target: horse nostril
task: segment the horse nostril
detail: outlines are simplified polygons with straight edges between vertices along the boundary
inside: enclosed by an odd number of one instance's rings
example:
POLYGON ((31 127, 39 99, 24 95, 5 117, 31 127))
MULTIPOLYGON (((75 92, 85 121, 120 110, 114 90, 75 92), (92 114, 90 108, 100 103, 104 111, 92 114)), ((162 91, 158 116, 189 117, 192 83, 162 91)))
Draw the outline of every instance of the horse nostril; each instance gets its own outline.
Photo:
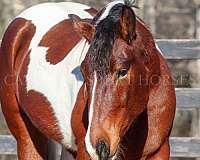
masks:
POLYGON ((99 160, 108 160, 110 152, 110 150, 107 143, 104 141, 99 141, 96 146, 96 152, 99 158, 99 160))

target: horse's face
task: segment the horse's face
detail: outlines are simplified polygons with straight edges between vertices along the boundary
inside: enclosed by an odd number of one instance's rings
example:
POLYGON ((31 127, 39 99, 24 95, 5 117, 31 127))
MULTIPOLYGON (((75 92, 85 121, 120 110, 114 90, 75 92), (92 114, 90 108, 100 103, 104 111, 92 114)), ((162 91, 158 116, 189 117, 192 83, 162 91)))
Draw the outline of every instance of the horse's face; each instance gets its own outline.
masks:
POLYGON ((113 20, 111 19, 106 19, 98 24, 92 40, 91 41, 91 46, 81 66, 82 72, 85 80, 87 97, 88 97, 89 115, 89 123, 87 133, 85 140, 87 150, 92 159, 97 159, 97 155, 101 159, 107 159, 110 157, 115 157, 118 151, 120 145, 120 141, 130 126, 140 113, 144 111, 147 105, 148 97, 148 85, 146 79, 148 79, 148 73, 145 65, 146 57, 143 45, 138 42, 141 41, 137 38, 135 30, 135 16, 132 10, 128 7, 122 6, 122 13, 120 13, 119 21, 115 24, 115 22, 108 22, 113 20), (113 27, 118 27, 113 29, 110 29, 113 27))
POLYGON ((119 146, 121 138, 123 137, 129 127, 140 113, 143 112, 147 104, 148 98, 148 85, 144 79, 148 79, 148 76, 146 68, 143 62, 143 56, 144 50, 130 46, 121 39, 120 38, 115 41, 113 46, 111 59, 109 63, 110 68, 106 74, 102 74, 97 70, 92 70, 90 61, 87 57, 82 64, 82 70, 86 83, 88 102, 90 109, 89 120, 90 118, 90 134, 89 132, 92 145, 96 148, 97 152, 101 152, 102 148, 102 144, 106 145, 108 151, 111 157, 115 154, 119 146))

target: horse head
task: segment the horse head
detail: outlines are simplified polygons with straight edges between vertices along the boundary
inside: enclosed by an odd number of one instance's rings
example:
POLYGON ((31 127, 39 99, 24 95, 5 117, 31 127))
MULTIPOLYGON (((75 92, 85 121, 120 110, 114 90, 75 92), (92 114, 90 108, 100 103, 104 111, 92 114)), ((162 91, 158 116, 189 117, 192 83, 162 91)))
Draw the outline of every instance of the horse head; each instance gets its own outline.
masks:
POLYGON ((134 121, 146 108, 148 102, 149 92, 149 86, 148 81, 142 81, 149 78, 149 74, 147 65, 148 57, 145 48, 139 36, 137 36, 136 25, 136 17, 134 12, 131 7, 125 4, 113 2, 98 13, 91 23, 83 22, 78 17, 72 17, 76 30, 90 42, 90 47, 84 60, 81 65, 81 69, 85 82, 85 87, 89 109, 89 122, 85 142, 87 151, 92 159, 98 159, 105 160, 116 156, 119 149, 121 139, 134 121))

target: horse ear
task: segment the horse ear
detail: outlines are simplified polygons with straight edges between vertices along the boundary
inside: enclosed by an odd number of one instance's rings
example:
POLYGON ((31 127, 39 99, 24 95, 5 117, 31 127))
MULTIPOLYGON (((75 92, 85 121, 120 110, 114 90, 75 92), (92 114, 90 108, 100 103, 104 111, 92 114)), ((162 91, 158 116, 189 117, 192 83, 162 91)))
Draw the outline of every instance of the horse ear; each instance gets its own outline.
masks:
POLYGON ((91 24, 88 22, 81 20, 80 17, 79 17, 75 15, 69 15, 69 16, 71 19, 73 23, 75 29, 80 35, 84 37, 90 42, 93 36, 95 31, 95 27, 91 24))
POLYGON ((122 38, 129 44, 135 39, 136 39, 136 18, 135 14, 131 8, 126 6, 124 6, 121 17, 120 18, 120 30, 122 38))

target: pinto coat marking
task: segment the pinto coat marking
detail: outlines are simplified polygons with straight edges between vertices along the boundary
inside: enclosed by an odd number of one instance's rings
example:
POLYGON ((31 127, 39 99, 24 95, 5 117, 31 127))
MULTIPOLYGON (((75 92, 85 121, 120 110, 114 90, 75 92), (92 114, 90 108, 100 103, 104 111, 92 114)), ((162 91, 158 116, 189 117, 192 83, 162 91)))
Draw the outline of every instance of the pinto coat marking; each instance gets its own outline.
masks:
POLYGON ((69 18, 68 14, 74 14, 78 13, 78 16, 83 19, 91 19, 93 18, 89 12, 84 10, 90 9, 90 7, 79 4, 66 2, 68 3, 48 3, 35 6, 27 10, 19 16, 27 20, 31 20, 36 27, 36 32, 31 41, 29 48, 30 51, 26 58, 26 63, 21 61, 23 69, 19 70, 21 81, 25 76, 25 80, 20 82, 26 83, 21 85, 17 89, 25 87, 27 92, 21 90, 18 96, 19 99, 24 102, 27 106, 23 106, 25 111, 29 114, 33 123, 44 133, 51 138, 52 138, 63 144, 68 148, 76 150, 76 146, 71 124, 71 116, 73 108, 75 104, 78 93, 83 83, 83 79, 80 70, 80 65, 84 58, 89 46, 88 42, 84 39, 81 39, 79 35, 74 30, 72 22, 69 18), (26 100, 21 98, 26 96, 26 100), (35 114, 41 111, 41 114, 35 114), (35 108, 32 112, 31 108, 35 108), (46 117, 50 117, 50 119, 44 118, 46 117), (48 23, 45 22, 48 18, 48 23), (49 122, 49 125, 44 125, 49 122), (43 117, 39 115, 45 115, 43 117))
POLYGON ((80 40, 80 36, 75 32, 73 30, 69 30, 66 28, 73 28, 73 24, 72 24, 71 20, 64 20, 62 21, 50 29, 44 36, 41 41, 40 40, 39 46, 48 48, 46 56, 46 61, 50 63, 50 64, 54 64, 54 65, 62 61, 68 54, 65 53, 69 53, 80 40), (68 47, 62 47, 66 45, 67 43, 68 47), (73 36, 71 36, 72 32, 74 33, 73 36), (70 37, 71 38, 66 38, 66 37, 70 37), (63 32, 60 32, 61 31, 63 32))

